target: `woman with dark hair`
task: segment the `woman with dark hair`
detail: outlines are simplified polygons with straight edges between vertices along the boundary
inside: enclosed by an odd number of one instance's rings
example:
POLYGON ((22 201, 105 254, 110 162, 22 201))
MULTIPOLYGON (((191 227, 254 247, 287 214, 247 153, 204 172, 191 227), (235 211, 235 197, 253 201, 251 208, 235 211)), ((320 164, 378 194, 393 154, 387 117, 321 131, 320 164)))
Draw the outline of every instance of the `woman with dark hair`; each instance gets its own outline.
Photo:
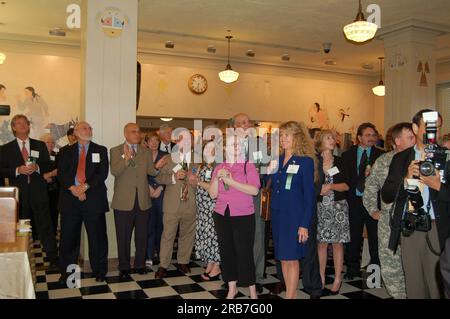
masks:
MULTIPOLYGON (((152 204, 148 226, 148 234, 147 251, 146 266, 157 265, 159 264, 159 258, 161 238, 163 230, 163 208, 162 210, 165 186, 157 183, 155 177, 148 176, 149 184, 149 194, 151 198, 152 204)), ((168 154, 158 149, 160 141, 159 137, 156 133, 152 133, 145 136, 144 142, 143 144, 150 149, 152 157, 154 163, 158 162, 161 158, 168 154)))

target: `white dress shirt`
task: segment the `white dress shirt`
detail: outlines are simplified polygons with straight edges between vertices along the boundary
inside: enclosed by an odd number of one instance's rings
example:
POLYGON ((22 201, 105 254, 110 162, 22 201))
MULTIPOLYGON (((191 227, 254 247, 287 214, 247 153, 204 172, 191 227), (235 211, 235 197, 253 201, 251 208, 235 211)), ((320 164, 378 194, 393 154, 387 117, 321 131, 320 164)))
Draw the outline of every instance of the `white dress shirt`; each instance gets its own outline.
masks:
POLYGON ((166 152, 170 153, 171 151, 171 144, 169 141, 169 144, 165 145, 167 144, 163 144, 165 143, 161 141, 160 144, 160 150, 166 152), (167 146, 167 150, 166 148, 167 146))

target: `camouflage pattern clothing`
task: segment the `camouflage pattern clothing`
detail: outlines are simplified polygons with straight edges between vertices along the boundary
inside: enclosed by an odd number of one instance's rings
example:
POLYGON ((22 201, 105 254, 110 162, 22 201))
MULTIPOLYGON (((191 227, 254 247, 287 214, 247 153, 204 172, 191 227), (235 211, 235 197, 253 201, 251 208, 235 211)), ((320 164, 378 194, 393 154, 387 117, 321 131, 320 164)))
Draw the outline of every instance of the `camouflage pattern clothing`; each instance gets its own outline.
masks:
MULTIPOLYGON (((381 272, 384 283, 388 293, 395 299, 406 299, 406 293, 404 273, 401 258, 400 246, 395 255, 388 247, 390 233, 389 218, 390 220, 389 211, 393 204, 387 204, 381 201, 381 216, 378 222, 378 243, 379 255, 381 266, 381 272)), ((390 164, 395 154, 395 150, 380 156, 375 162, 372 168, 371 174, 367 178, 365 184, 365 191, 363 197, 363 204, 371 216, 378 209, 377 200, 377 194, 381 189, 388 175, 390 164)))

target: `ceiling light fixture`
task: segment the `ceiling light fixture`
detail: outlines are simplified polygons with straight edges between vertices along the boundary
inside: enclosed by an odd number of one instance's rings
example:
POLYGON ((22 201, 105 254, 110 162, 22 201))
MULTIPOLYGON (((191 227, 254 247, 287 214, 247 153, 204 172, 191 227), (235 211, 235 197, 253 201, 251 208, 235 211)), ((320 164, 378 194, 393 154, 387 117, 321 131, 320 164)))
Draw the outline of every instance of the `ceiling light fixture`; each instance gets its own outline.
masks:
POLYGON ((380 80, 378 86, 373 87, 372 90, 375 95, 380 96, 385 96, 385 86, 382 79, 382 65, 384 57, 379 57, 380 61, 380 80))
POLYGON ((56 27, 54 28, 49 30, 49 35, 54 36, 59 36, 64 37, 66 36, 66 32, 61 28, 56 27))
MULTIPOLYGON (((234 37, 230 35, 226 36, 226 38, 228 41, 228 63, 225 70, 218 73, 220 80, 226 83, 231 83, 237 81, 238 77, 239 77, 239 73, 233 70, 232 70, 230 62, 230 40, 234 37)), ((230 32, 230 30, 227 31, 230 32)))
POLYGON ((281 58, 283 61, 290 61, 290 57, 289 54, 286 53, 282 55, 281 58))
POLYGON ((169 122, 173 120, 173 118, 160 118, 161 120, 165 122, 169 122))
POLYGON ((165 48, 168 48, 173 49, 175 47, 175 43, 172 41, 166 41, 165 44, 165 48))
POLYGON ((374 38, 378 28, 377 24, 369 22, 366 20, 362 11, 361 0, 359 0, 359 10, 357 14, 356 18, 353 23, 344 26, 343 30, 345 35, 348 40, 359 43, 365 42, 369 40, 374 38))
POLYGON ((3 64, 6 59, 6 55, 5 54, 0 52, 0 65, 3 64))

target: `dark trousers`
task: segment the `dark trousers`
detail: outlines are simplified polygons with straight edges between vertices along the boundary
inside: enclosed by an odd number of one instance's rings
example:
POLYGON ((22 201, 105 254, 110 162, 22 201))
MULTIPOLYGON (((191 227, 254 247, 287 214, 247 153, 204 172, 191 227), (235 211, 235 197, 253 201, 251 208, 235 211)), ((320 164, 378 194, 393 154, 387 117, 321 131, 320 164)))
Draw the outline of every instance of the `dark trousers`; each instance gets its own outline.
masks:
POLYGON ((146 255, 148 260, 150 260, 155 256, 155 252, 159 259, 160 250, 161 238, 163 230, 163 209, 162 211, 163 196, 161 195, 160 197, 152 200, 152 206, 150 210, 150 216, 148 220, 148 230, 147 253, 146 255))
POLYGON ((361 264, 361 257, 363 238, 363 229, 365 224, 367 230, 370 256, 370 264, 380 264, 378 253, 378 239, 377 228, 378 222, 370 217, 362 202, 362 197, 353 196, 349 201, 349 217, 351 241, 346 246, 346 254, 345 259, 347 267, 347 273, 353 274, 357 274, 360 272, 361 264))
POLYGON ((218 240, 221 257, 222 276, 224 282, 237 281, 238 285, 242 287, 247 287, 255 284, 256 280, 253 253, 255 230, 255 218, 253 215, 243 216, 231 216, 228 207, 224 216, 217 213, 213 214, 216 232, 218 236, 218 240))
MULTIPOLYGON (((319 263, 317 251, 317 212, 314 212, 308 232, 308 240, 306 244, 306 254, 304 258, 300 261, 300 266, 302 277, 302 281, 305 291, 311 295, 320 296, 322 293, 322 285, 319 268, 319 263)), ((276 262, 277 278, 283 283, 284 281, 281 264, 281 262, 277 260, 276 262)))
POLYGON ((142 211, 139 207, 139 204, 136 195, 135 204, 133 210, 129 211, 114 210, 114 214, 116 230, 117 245, 118 249, 119 267, 120 271, 130 271, 130 248, 133 229, 135 229, 135 252, 134 269, 145 268, 145 261, 147 246, 147 233, 149 214, 149 210, 142 211))
POLYGON ((59 190, 57 189, 55 190, 48 191, 49 199, 49 205, 50 215, 52 223, 54 233, 55 237, 57 234, 58 222, 59 212, 58 208, 59 190))
POLYGON ((18 191, 23 191, 23 193, 20 197, 20 203, 21 207, 20 214, 20 219, 32 219, 32 229, 37 230, 37 235, 32 236, 35 239, 40 239, 44 251, 46 252, 47 256, 51 262, 56 262, 57 256, 56 238, 55 237, 49 210, 48 198, 37 198, 32 194, 28 187, 23 187, 18 191))
POLYGON ((61 219, 60 257, 60 269, 62 273, 66 273, 67 266, 73 264, 77 264, 80 249, 81 231, 83 221, 86 229, 88 240, 90 262, 93 273, 97 274, 106 275, 108 266, 108 240, 107 238, 105 212, 93 211, 84 203, 74 198, 71 206, 62 208, 61 219))
POLYGON ((313 214, 310 226, 308 230, 308 239, 306 243, 306 252, 305 256, 301 261, 300 265, 301 267, 302 281, 305 291, 311 295, 320 296, 322 293, 322 283, 320 275, 320 271, 318 255, 317 248, 317 210, 313 214))

